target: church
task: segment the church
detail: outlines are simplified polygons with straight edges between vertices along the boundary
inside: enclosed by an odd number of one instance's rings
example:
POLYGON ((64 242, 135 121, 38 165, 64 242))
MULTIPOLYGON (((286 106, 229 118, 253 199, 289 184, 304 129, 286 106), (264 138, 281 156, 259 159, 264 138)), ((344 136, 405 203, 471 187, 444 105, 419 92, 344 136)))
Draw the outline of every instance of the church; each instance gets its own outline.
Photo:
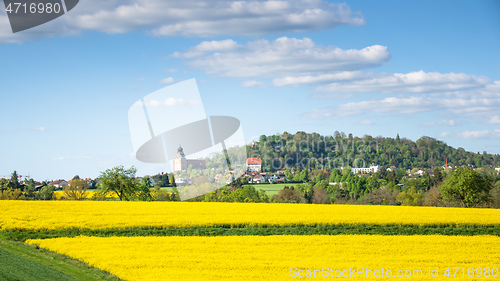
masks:
POLYGON ((173 173, 186 171, 189 166, 191 165, 193 169, 199 169, 201 170, 206 169, 206 161, 204 160, 190 159, 186 159, 186 157, 181 146, 179 146, 176 156, 173 163, 173 173))

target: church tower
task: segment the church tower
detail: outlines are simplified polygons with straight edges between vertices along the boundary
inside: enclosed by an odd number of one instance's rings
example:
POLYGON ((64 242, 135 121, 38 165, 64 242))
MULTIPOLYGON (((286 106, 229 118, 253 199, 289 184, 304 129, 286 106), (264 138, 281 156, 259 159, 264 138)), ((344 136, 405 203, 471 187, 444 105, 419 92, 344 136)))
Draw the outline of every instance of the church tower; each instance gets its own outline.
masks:
POLYGON ((173 167, 173 173, 187 170, 187 161, 185 155, 181 146, 179 146, 176 156, 174 160, 173 167))

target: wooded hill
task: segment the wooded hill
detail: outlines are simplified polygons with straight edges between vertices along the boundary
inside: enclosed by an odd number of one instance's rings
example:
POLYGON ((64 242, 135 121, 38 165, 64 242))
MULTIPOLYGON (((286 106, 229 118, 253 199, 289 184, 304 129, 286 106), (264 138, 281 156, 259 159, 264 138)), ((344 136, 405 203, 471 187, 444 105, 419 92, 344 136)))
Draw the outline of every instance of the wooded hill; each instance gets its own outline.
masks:
POLYGON ((424 136, 415 141, 404 138, 377 137, 366 135, 362 137, 355 137, 351 134, 340 133, 336 131, 333 136, 322 136, 316 133, 299 132, 292 134, 287 132, 269 136, 263 135, 255 142, 247 147, 249 157, 260 157, 262 161, 262 167, 264 171, 270 172, 286 168, 293 169, 298 167, 315 169, 320 168, 330 169, 341 166, 364 167, 371 165, 378 165, 388 167, 394 166, 399 168, 410 169, 415 167, 431 169, 438 166, 444 166, 447 160, 449 166, 496 167, 500 166, 500 154, 493 155, 486 152, 478 153, 467 151, 461 147, 454 148, 441 141, 431 137, 424 136))

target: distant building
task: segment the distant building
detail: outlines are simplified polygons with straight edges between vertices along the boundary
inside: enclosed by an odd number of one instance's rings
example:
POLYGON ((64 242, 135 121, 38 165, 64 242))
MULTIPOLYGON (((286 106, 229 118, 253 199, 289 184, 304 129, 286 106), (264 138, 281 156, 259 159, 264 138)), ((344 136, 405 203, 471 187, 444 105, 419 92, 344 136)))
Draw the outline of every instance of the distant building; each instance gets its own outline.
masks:
POLYGON ((67 186, 68 186, 68 182, 62 179, 62 180, 53 181, 48 185, 51 185, 57 188, 61 188, 67 186))
POLYGON ((396 166, 392 166, 386 169, 388 171, 393 171, 394 169, 394 171, 398 169, 396 166))
POLYGON ((247 158, 247 171, 250 172, 260 172, 262 167, 262 162, 261 158, 247 158))
POLYGON ((433 171, 427 170, 421 170, 421 169, 415 173, 415 175, 422 176, 426 173, 431 176, 433 176, 433 171))
POLYGON ((206 169, 206 161, 204 160, 190 159, 186 159, 185 155, 181 146, 179 146, 176 156, 173 163, 173 173, 177 172, 186 171, 189 166, 191 165, 193 169, 202 169, 200 170, 206 169))
POLYGON ((252 183, 264 183, 266 182, 266 178, 265 175, 258 175, 254 177, 252 181, 254 182, 252 183))
POLYGON ((356 174, 360 172, 363 173, 375 173, 379 171, 380 170, 380 166, 378 165, 374 165, 376 166, 371 166, 368 168, 353 168, 351 169, 352 173, 356 174))
POLYGON ((184 178, 180 177, 179 178, 175 178, 175 182, 178 186, 179 185, 191 184, 191 180, 189 179, 184 178))

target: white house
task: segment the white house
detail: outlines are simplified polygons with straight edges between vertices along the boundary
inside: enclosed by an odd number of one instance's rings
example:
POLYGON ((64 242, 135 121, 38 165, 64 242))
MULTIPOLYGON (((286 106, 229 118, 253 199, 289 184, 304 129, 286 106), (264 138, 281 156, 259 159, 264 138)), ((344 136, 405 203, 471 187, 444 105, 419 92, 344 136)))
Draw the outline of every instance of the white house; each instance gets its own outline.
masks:
POLYGON ((187 184, 191 184, 191 180, 190 179, 186 179, 181 177, 177 178, 175 178, 175 183, 178 184, 182 185, 187 184))
POLYGON ((58 181, 53 181, 48 185, 51 185, 57 188, 61 188, 67 186, 68 186, 68 182, 64 180, 56 180, 58 181))
POLYGON ((255 183, 265 183, 266 181, 266 177, 263 175, 258 175, 254 177, 252 181, 255 183))
POLYGON ((281 178, 277 175, 271 175, 268 179, 269 183, 271 183, 271 184, 279 180, 281 178))
POLYGON ((247 158, 247 171, 250 172, 260 172, 261 170, 262 162, 261 158, 247 158))
POLYGON ((352 173, 356 174, 360 172, 365 173, 375 173, 379 171, 380 170, 380 166, 378 165, 374 165, 376 166, 371 166, 368 168, 353 168, 351 169, 352 173))

